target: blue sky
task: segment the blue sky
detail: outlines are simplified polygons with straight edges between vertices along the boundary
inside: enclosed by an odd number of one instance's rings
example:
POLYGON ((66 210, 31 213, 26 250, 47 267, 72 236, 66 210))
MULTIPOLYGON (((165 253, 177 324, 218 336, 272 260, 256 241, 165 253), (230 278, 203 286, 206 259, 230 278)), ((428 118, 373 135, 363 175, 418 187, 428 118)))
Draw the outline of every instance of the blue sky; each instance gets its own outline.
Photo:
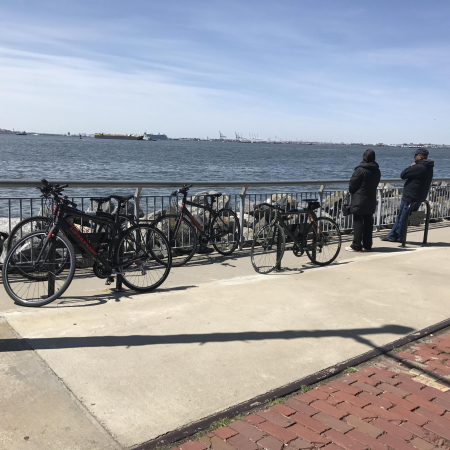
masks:
POLYGON ((219 129, 230 138, 236 130, 246 136, 250 133, 266 138, 358 142, 419 142, 450 143, 450 35, 448 31, 450 4, 447 0, 333 1, 329 0, 293 1, 116 1, 17 0, 0 2, 0 127, 50 132, 83 132, 166 133, 171 137, 218 137, 219 129))

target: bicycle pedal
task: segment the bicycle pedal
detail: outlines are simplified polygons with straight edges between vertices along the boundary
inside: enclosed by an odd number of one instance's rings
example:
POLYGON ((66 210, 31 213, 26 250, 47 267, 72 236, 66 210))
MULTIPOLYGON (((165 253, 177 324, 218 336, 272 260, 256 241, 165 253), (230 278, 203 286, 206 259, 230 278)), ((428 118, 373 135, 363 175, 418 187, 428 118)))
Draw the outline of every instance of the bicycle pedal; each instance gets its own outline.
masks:
POLYGON ((114 277, 110 276, 106 279, 106 280, 105 284, 107 285, 111 285, 114 280, 114 277))

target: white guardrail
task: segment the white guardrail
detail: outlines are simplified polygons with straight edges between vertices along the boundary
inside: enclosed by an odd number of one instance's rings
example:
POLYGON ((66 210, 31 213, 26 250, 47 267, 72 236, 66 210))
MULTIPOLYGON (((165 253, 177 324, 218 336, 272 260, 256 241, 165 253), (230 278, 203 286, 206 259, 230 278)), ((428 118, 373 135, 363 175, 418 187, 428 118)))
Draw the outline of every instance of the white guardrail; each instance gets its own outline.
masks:
MULTIPOLYGON (((260 218, 254 213, 255 207, 259 202, 276 202, 286 210, 294 208, 303 203, 305 198, 315 198, 322 204, 318 215, 325 215, 336 220, 342 230, 352 230, 352 215, 344 217, 341 210, 348 188, 349 180, 323 180, 247 182, 247 181, 226 182, 220 181, 170 181, 158 182, 109 180, 99 181, 69 180, 47 180, 53 184, 69 184, 66 193, 82 210, 92 208, 90 197, 102 195, 106 196, 114 192, 113 188, 134 190, 134 202, 130 201, 128 208, 143 220, 153 220, 177 204, 175 197, 168 195, 143 195, 142 190, 146 188, 167 188, 168 193, 186 184, 192 184, 191 192, 193 201, 202 204, 211 201, 206 194, 218 191, 209 191, 203 188, 220 188, 223 194, 215 204, 215 208, 229 207, 238 212, 241 224, 241 242, 250 241, 253 236, 253 231, 258 225, 260 218), (83 189, 96 188, 95 194, 70 196, 71 188, 83 189), (240 188, 240 193, 230 194, 224 188, 240 188), (260 192, 252 193, 251 188, 256 188, 260 192), (273 188, 261 193, 264 187, 273 188), (283 192, 276 192, 277 187, 283 192)), ((34 197, 18 197, 8 196, 0 197, 0 231, 10 233, 12 228, 20 221, 28 217, 45 214, 43 199, 38 197, 36 190, 34 197)), ((374 218, 374 224, 378 230, 392 225, 395 221, 401 199, 403 181, 399 179, 382 179, 378 189, 378 203, 374 218)), ((431 222, 450 218, 450 178, 435 178, 428 197, 431 209, 431 222)), ((0 189, 6 189, 10 192, 20 188, 34 188, 41 185, 40 180, 0 180, 0 189)), ((209 219, 204 209, 194 207, 191 211, 193 215, 203 223, 209 219)))

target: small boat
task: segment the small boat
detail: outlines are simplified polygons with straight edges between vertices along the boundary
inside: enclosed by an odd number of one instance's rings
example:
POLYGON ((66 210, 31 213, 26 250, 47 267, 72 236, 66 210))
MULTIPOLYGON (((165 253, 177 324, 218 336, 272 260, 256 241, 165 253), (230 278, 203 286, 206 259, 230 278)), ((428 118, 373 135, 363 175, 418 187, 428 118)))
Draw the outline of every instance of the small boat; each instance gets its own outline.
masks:
POLYGON ((28 134, 24 131, 20 132, 17 132, 16 135, 26 135, 28 134))

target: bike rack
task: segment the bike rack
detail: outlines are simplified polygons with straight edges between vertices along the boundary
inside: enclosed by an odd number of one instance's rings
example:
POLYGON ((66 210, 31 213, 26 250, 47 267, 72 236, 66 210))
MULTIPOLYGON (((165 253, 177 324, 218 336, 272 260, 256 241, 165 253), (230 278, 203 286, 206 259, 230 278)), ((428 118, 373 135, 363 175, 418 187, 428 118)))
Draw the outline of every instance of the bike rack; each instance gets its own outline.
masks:
MULTIPOLYGON (((422 245, 423 246, 427 244, 427 240, 429 225, 431 211, 429 202, 428 200, 425 200, 419 204, 425 203, 426 207, 426 214, 425 223, 424 236, 423 240, 422 245)), ((411 214, 411 208, 417 204, 417 202, 413 203, 412 202, 408 209, 407 217, 406 218, 402 235, 402 245, 400 245, 404 248, 406 244, 407 231, 409 218, 411 214)))
POLYGON ((122 286, 122 275, 118 274, 116 276, 116 285, 115 290, 117 291, 121 291, 123 289, 122 286))

